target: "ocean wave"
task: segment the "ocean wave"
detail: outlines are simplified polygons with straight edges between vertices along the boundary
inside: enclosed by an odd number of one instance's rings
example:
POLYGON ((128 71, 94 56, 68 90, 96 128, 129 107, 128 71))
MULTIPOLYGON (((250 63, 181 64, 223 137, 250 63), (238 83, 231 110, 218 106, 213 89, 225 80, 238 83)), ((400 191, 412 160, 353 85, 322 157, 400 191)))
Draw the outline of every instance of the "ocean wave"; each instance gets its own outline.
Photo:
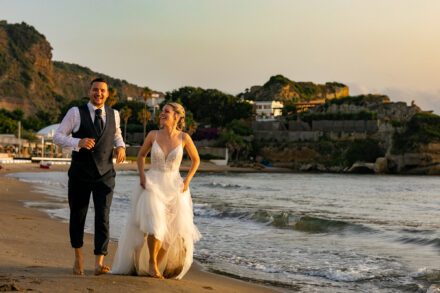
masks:
POLYGON ((208 204, 194 203, 193 208, 194 206, 194 212, 195 216, 200 217, 209 217, 207 218, 216 217, 220 217, 218 216, 222 213, 221 212, 215 209, 211 208, 211 205, 208 204))
POLYGON ((430 246, 430 245, 440 248, 440 238, 434 238, 414 237, 401 237, 400 236, 399 241, 406 244, 414 244, 426 246, 430 246))
POLYGON ((68 207, 68 205, 67 201, 59 203, 53 202, 36 202, 31 201, 27 202, 23 202, 25 207, 34 208, 48 210, 59 209, 63 209, 68 207))
POLYGON ((349 230, 357 232, 369 232, 372 230, 364 226, 339 220, 327 219, 310 216, 299 216, 293 215, 288 212, 271 213, 263 210, 260 210, 252 215, 252 218, 260 222, 266 222, 271 225, 278 228, 291 229, 298 231, 310 233, 330 233, 341 232, 345 230, 349 230))
POLYGON ((209 187, 219 188, 228 189, 251 189, 251 187, 247 186, 243 186, 238 184, 226 183, 224 183, 212 181, 212 182, 205 184, 204 185, 204 186, 209 187))
POLYGON ((309 272, 308 275, 321 277, 330 280, 340 282, 354 282, 367 281, 375 279, 385 277, 376 275, 373 271, 368 268, 358 268, 352 267, 354 268, 333 269, 316 271, 314 272, 309 272))
POLYGON ((290 229, 303 232, 312 233, 336 233, 345 231, 360 232, 372 232, 372 229, 362 225, 339 220, 328 219, 311 216, 302 216, 296 215, 288 211, 274 211, 261 209, 257 210, 235 207, 224 203, 222 204, 195 204, 194 209, 195 216, 204 217, 229 218, 236 218, 242 220, 249 220, 265 224, 276 228, 285 229, 290 229))
POLYGON ((436 269, 432 269, 422 268, 415 272, 411 275, 414 279, 422 280, 426 281, 430 283, 440 283, 440 270, 436 269))
POLYGON ((113 195, 113 199, 124 203, 129 203, 131 199, 131 194, 124 193, 120 193, 115 191, 113 195))
POLYGON ((414 234, 431 235, 437 233, 437 231, 433 230, 424 230, 412 229, 404 228, 406 229, 401 229, 401 232, 414 234))
POLYGON ((55 186, 63 188, 67 188, 67 184, 64 182, 60 182, 48 180, 34 179, 23 178, 17 177, 19 180, 19 181, 27 183, 38 184, 44 185, 55 186))

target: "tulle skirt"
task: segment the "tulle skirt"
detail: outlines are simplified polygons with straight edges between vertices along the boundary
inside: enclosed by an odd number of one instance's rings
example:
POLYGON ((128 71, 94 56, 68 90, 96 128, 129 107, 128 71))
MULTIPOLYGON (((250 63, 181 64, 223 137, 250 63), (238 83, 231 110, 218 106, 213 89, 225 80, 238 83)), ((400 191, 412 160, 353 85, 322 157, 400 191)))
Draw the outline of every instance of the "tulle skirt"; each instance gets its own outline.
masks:
POLYGON ((131 199, 131 210, 128 216, 126 224, 121 234, 112 267, 112 274, 129 274, 146 275, 149 270, 149 253, 146 239, 149 234, 162 242, 162 248, 165 249, 165 254, 158 266, 162 274, 167 278, 181 279, 187 272, 192 264, 193 258, 194 243, 200 239, 200 234, 193 221, 193 206, 189 190, 181 192, 183 182, 179 172, 168 172, 149 170, 146 174, 146 188, 138 187, 131 199))

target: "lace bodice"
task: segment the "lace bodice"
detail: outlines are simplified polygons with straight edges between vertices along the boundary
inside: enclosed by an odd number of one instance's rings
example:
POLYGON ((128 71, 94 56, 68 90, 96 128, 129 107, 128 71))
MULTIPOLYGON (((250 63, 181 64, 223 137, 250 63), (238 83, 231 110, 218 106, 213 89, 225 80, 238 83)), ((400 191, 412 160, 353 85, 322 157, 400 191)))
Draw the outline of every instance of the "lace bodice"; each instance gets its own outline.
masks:
POLYGON ((155 139, 151 150, 151 165, 150 170, 153 170, 166 172, 175 171, 179 172, 180 165, 182 160, 183 152, 182 144, 181 143, 172 150, 169 153, 166 158, 164 153, 162 149, 155 139))

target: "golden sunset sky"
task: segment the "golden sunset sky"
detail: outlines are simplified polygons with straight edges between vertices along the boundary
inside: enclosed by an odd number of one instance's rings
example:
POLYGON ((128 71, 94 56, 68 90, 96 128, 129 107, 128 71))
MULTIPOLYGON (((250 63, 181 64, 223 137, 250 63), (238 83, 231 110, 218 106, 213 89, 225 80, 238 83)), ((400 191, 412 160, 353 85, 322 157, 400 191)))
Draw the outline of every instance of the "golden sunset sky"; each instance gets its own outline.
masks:
POLYGON ((367 0, 178 0, 136 0, 112 1, 90 0, 63 1, 59 0, 0 0, 0 18, 12 23, 25 21, 47 37, 53 48, 54 60, 76 63, 127 81, 157 90, 168 91, 187 85, 218 89, 231 94, 236 94, 253 85, 260 85, 267 81, 271 75, 281 74, 295 81, 311 81, 317 83, 336 81, 349 85, 352 94, 371 93, 387 94, 395 101, 415 102, 425 110, 433 110, 440 114, 440 0, 367 0))

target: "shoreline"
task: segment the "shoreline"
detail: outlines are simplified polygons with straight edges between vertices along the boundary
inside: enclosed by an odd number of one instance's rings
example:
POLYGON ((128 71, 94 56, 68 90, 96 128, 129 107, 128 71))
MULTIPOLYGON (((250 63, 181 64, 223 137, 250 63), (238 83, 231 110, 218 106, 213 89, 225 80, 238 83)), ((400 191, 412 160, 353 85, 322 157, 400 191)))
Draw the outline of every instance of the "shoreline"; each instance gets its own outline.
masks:
MULTIPOLYGON (((53 165, 50 170, 39 168, 39 164, 22 164, 16 165, 7 163, 0 171, 0 209, 2 216, 0 222, 2 229, 0 237, 0 288, 12 290, 30 290, 38 292, 75 292, 79 291, 98 292, 142 291, 157 292, 278 292, 279 288, 273 288, 228 277, 206 271, 200 263, 194 262, 188 274, 181 280, 158 280, 151 278, 135 276, 107 275, 93 276, 94 259, 93 252, 93 235, 85 233, 84 246, 86 276, 76 276, 72 275, 73 251, 70 247, 67 224, 53 218, 38 209, 25 207, 23 203, 27 201, 51 201, 51 196, 45 194, 32 191, 32 184, 24 182, 5 176, 7 174, 21 172, 39 172, 66 171, 69 165, 53 165)), ((117 243, 111 239, 109 246, 109 254, 104 262, 111 265, 117 243)), ((117 170, 130 170, 130 168, 117 168, 117 170)))
MULTIPOLYGON (((299 173, 295 171, 287 168, 272 167, 257 169, 258 168, 243 167, 219 166, 209 162, 202 161, 196 173, 262 173, 299 173)), ((39 163, 0 163, 0 174, 7 172, 7 173, 18 172, 40 172, 63 171, 67 172, 70 166, 70 163, 56 163, 52 164, 47 168, 41 168, 39 163)), ((121 164, 114 164, 115 171, 130 171, 137 172, 137 164, 133 161, 125 162, 121 164)), ((182 161, 180 171, 185 172, 189 170, 191 162, 189 161, 182 161)), ((145 171, 147 171, 149 167, 149 163, 145 163, 145 171)))

